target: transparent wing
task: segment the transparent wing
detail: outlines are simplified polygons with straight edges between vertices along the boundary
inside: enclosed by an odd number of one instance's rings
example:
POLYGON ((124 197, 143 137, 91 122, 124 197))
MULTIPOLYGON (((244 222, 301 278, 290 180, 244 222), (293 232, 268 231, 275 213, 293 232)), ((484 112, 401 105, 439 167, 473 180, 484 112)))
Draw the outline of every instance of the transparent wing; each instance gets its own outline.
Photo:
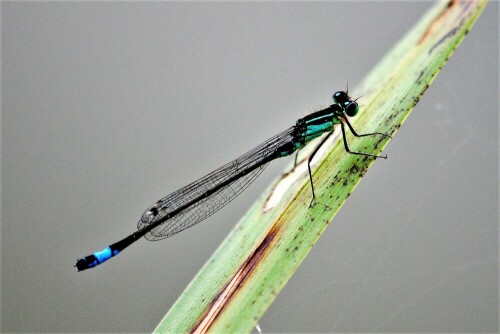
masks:
POLYGON ((281 146, 292 141, 294 128, 291 127, 270 139, 238 158, 224 165, 198 180, 162 198, 144 212, 137 226, 138 230, 142 230, 156 226, 144 236, 151 241, 160 240, 171 236, 204 220, 227 204, 236 197, 258 177, 270 161, 278 157, 277 153, 281 146), (167 219, 167 215, 172 216, 167 219))

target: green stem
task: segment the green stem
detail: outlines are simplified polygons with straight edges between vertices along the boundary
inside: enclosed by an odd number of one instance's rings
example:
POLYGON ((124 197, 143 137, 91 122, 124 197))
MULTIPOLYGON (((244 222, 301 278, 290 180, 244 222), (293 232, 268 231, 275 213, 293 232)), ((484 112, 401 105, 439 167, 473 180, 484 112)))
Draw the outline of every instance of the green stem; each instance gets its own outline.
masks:
MULTIPOLYGON (((316 155, 313 167, 313 174, 316 196, 314 206, 310 209, 311 191, 304 161, 287 174, 283 174, 261 197, 241 220, 189 285, 158 326, 154 332, 250 332, 307 254, 371 165, 375 159, 347 154, 341 141, 330 140, 325 144, 326 149, 316 155)), ((352 122, 359 133, 380 132, 394 135, 447 60, 465 36, 486 5, 487 1, 478 1, 439 3, 433 6, 427 13, 366 77, 362 83, 351 95, 364 97, 360 103, 360 113, 352 122)), ((388 142, 388 138, 373 137, 349 138, 351 150, 379 154, 388 142)), ((304 148, 309 151, 315 147, 311 144, 304 148)), ((306 156, 307 152, 301 152, 301 156, 306 156)))

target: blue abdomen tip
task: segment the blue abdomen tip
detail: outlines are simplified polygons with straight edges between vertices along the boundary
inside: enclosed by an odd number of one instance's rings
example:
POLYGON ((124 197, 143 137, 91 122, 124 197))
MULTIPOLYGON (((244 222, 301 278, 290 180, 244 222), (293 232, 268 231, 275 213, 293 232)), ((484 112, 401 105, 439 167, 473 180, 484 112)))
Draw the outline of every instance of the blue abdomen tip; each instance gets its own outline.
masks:
POLYGON ((95 252, 93 255, 97 258, 99 264, 100 263, 107 261, 110 258, 112 257, 112 252, 110 247, 108 247, 103 250, 99 252, 95 252))

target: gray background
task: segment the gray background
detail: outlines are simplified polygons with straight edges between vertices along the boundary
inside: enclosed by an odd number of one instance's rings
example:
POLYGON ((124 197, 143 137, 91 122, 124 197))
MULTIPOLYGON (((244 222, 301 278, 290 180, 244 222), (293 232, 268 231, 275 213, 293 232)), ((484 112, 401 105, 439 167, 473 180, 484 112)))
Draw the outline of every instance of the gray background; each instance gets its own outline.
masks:
MULTIPOLYGON (((2 309, 2 331, 49 332, 150 332, 239 218, 288 161, 276 161, 242 196, 205 222, 171 239, 156 243, 141 241, 100 268, 76 274, 73 261, 131 233, 144 209, 159 198, 218 167, 290 125, 312 109, 329 103, 331 94, 347 84, 354 86, 430 7, 430 3, 333 3, 2 3, 2 309)), ((264 332, 437 331, 497 331, 498 319, 498 3, 491 3, 385 151, 390 159, 376 162, 260 323, 264 332)))

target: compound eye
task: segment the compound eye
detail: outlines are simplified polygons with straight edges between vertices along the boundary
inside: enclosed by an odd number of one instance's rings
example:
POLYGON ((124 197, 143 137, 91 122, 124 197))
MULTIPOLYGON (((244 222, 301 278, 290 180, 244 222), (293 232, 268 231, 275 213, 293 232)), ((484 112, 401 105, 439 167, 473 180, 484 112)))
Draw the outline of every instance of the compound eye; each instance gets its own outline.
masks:
POLYGON ((357 103, 357 102, 354 101, 349 103, 345 106, 345 112, 349 117, 353 117, 357 115, 359 111, 359 107, 357 103))
POLYGON ((337 91, 332 97, 335 103, 343 104, 345 102, 349 100, 349 98, 346 92, 342 91, 337 91))

